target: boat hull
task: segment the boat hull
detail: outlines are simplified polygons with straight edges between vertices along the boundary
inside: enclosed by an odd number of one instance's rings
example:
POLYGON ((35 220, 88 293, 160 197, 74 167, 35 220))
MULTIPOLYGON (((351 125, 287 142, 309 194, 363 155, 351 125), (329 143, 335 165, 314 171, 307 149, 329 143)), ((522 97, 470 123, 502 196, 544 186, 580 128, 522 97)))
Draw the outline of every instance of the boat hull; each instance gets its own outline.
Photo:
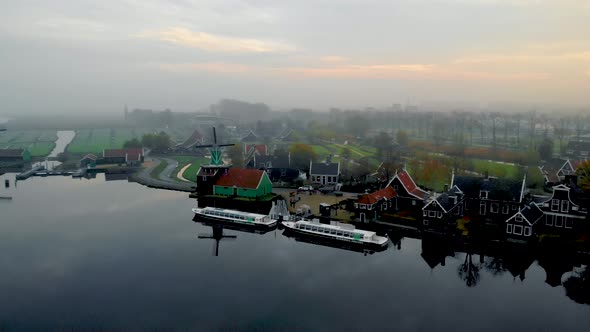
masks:
POLYGON ((375 251, 382 251, 387 249, 389 240, 382 243, 382 244, 345 239, 336 238, 320 234, 306 232, 293 227, 285 226, 285 230, 283 234, 288 237, 292 237, 305 242, 319 244, 337 248, 363 252, 363 249, 367 249, 375 251))
POLYGON ((221 223, 225 225, 235 225, 241 228, 251 228, 265 230, 270 230, 277 227, 277 222, 265 224, 243 221, 237 221, 224 219, 213 216, 196 213, 192 221, 198 222, 215 223, 221 223))

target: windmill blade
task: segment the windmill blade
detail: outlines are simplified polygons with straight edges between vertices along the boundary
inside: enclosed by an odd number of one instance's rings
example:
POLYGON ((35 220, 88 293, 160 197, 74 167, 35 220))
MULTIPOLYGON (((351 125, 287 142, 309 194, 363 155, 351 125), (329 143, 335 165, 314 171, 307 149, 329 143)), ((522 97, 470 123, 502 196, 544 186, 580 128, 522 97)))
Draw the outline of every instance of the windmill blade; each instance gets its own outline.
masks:
POLYGON ((205 148, 209 148, 214 146, 212 145, 200 145, 198 146, 193 147, 196 149, 205 148))
POLYGON ((215 127, 212 127, 213 131, 214 144, 217 145, 217 144, 216 128, 215 127))
POLYGON ((224 235, 222 239, 223 240, 236 240, 237 236, 235 235, 224 235))
POLYGON ((235 146, 235 144, 234 144, 223 144, 219 145, 216 146, 220 147, 233 146, 235 146))
POLYGON ((212 255, 217 256, 215 257, 219 256, 219 241, 215 241, 215 243, 213 247, 213 250, 212 255))

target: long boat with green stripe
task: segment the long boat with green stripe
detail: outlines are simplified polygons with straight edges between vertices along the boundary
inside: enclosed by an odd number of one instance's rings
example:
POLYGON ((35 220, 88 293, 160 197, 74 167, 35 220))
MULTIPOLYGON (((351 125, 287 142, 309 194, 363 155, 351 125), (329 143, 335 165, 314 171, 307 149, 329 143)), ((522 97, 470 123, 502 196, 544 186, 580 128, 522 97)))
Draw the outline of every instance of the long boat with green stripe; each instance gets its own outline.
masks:
POLYGON ((203 208, 193 208, 192 210, 198 218, 206 220, 240 224, 243 225, 249 225, 255 227, 272 227, 277 224, 277 220, 270 217, 271 216, 234 210, 210 207, 203 208))
POLYGON ((321 224, 318 219, 308 220, 303 219, 298 221, 283 221, 282 223, 287 229, 296 233, 349 243, 377 247, 386 247, 389 241, 387 237, 378 236, 375 232, 356 229, 354 225, 331 221, 330 224, 321 224))

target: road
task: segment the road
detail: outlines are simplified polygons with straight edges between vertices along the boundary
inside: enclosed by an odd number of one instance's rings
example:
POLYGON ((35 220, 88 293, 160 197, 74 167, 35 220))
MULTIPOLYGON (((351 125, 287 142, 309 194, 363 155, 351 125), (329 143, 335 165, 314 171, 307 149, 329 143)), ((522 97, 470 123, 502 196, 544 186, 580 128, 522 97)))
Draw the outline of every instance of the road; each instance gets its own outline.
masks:
POLYGON ((178 165, 177 161, 167 158, 163 158, 168 164, 166 168, 155 178, 151 177, 151 172, 163 161, 157 157, 152 157, 153 161, 153 164, 134 174, 133 179, 139 183, 152 187, 159 188, 181 191, 190 192, 195 191, 196 184, 189 182, 183 182, 175 180, 171 175, 178 165))

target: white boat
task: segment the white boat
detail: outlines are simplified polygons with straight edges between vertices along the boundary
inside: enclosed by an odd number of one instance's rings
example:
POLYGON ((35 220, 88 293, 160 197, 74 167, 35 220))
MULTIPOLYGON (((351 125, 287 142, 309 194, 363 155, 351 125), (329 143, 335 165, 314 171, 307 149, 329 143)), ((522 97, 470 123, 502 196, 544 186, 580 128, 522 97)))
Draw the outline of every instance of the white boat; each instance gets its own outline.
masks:
POLYGON ((297 233, 311 236, 320 237, 331 240, 340 241, 362 245, 366 245, 379 247, 383 247, 387 246, 388 238, 379 236, 374 232, 357 229, 352 225, 333 221, 329 224, 321 224, 318 219, 308 220, 303 219, 298 221, 286 221, 282 223, 287 229, 297 233))
POLYGON ((271 227, 277 225, 277 220, 272 218, 267 215, 258 214, 234 210, 209 207, 203 208, 193 208, 192 210, 198 218, 210 221, 222 222, 263 227, 271 227))

